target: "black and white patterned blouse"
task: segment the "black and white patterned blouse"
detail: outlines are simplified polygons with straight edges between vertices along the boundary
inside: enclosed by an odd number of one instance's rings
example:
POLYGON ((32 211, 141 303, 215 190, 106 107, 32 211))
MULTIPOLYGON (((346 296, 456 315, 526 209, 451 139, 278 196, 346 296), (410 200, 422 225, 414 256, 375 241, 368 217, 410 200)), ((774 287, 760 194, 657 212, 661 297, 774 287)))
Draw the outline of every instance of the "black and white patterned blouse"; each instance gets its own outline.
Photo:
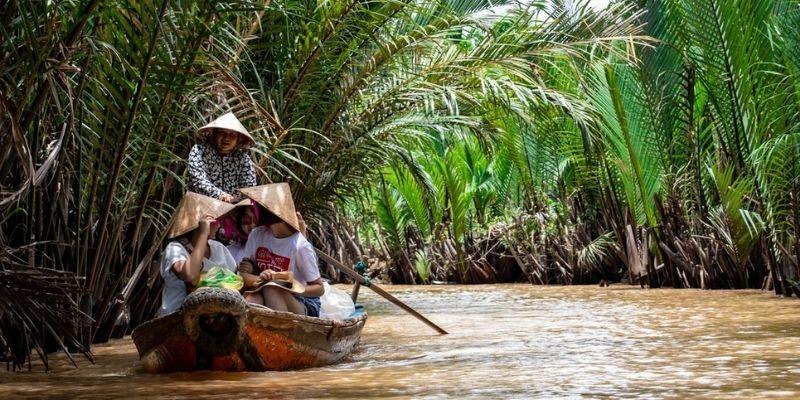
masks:
POLYGON ((256 186, 256 177, 254 165, 247 151, 243 149, 237 149, 227 155, 221 155, 212 145, 205 143, 194 144, 190 152, 188 160, 189 180, 189 190, 198 193, 219 199, 223 194, 230 194, 235 196, 240 188, 256 186))

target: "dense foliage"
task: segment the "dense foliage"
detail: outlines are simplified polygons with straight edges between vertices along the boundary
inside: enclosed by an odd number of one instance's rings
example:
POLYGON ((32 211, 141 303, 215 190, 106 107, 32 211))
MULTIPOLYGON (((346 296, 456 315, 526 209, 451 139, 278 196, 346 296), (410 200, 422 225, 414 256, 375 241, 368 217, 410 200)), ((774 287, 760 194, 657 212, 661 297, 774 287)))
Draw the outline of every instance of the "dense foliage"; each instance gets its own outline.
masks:
MULTIPOLYGON (((390 261, 393 280, 408 282, 431 279, 488 282, 522 276, 539 283, 568 283, 626 279, 653 286, 721 288, 773 287, 777 293, 798 292, 799 167, 798 30, 800 7, 795 1, 685 1, 664 0, 634 2, 643 12, 635 17, 652 41, 635 47, 632 58, 592 48, 582 57, 534 62, 545 86, 569 96, 569 107, 531 102, 524 105, 525 112, 514 113, 489 105, 476 113, 483 121, 476 130, 452 129, 411 144, 406 157, 396 158, 383 171, 371 203, 364 208, 381 222, 371 241, 372 255, 390 261)), ((617 9, 625 16, 632 11, 617 9)))

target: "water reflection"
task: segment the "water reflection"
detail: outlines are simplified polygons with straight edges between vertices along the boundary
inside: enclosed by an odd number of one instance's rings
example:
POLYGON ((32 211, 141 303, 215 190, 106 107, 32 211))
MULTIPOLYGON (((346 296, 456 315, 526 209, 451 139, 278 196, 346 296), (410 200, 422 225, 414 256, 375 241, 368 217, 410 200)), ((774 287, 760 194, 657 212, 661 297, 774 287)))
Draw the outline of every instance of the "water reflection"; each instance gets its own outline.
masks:
POLYGON ((343 363, 330 367, 281 373, 200 373, 154 376, 141 373, 133 343, 127 338, 96 348, 97 364, 72 368, 60 357, 53 373, 0 373, 0 397, 79 396, 88 398, 214 395, 218 398, 362 398, 542 398, 610 397, 641 398, 800 398, 800 302, 757 291, 645 290, 627 287, 534 287, 526 285, 484 286, 390 287, 391 291, 452 333, 440 337, 430 329, 364 289, 361 297, 370 314, 359 349, 343 363))

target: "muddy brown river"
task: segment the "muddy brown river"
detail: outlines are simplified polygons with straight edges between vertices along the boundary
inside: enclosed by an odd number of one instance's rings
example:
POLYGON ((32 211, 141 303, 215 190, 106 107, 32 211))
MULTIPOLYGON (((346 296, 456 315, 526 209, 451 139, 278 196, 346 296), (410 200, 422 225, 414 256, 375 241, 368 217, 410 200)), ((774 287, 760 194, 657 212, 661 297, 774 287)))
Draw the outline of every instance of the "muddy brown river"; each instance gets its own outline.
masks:
POLYGON ((133 343, 128 337, 95 347, 96 365, 81 359, 79 368, 72 367, 63 356, 54 356, 54 372, 0 372, 0 398, 139 398, 208 396, 215 398, 380 398, 384 399, 429 398, 644 398, 800 398, 800 301, 757 291, 644 290, 621 285, 609 288, 514 285, 391 287, 387 289, 451 332, 443 337, 364 288, 361 299, 370 316, 357 350, 343 362, 329 367, 287 372, 245 373, 198 372, 153 376, 142 372, 133 343))

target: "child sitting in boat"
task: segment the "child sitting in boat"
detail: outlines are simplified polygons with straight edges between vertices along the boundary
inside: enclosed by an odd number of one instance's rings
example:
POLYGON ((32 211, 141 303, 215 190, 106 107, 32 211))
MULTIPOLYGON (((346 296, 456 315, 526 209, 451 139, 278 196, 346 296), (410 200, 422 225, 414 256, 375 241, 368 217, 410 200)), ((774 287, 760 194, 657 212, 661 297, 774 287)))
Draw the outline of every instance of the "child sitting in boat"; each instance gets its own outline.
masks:
POLYGON ((220 232, 217 236, 227 247, 234 259, 237 265, 241 262, 244 257, 244 251, 248 236, 257 225, 256 206, 248 198, 238 203, 234 209, 223 217, 219 219, 221 226, 220 232))
POLYGON ((188 162, 189 180, 189 190, 227 202, 235 202, 240 197, 239 188, 256 186, 256 178, 255 167, 248 153, 247 149, 255 143, 254 139, 239 121, 233 113, 227 113, 199 129, 195 135, 198 141, 190 151, 188 162))
POLYGON ((217 265, 236 273, 237 266, 232 256, 225 246, 212 239, 220 226, 214 220, 231 210, 234 206, 196 193, 188 192, 176 210, 173 224, 168 234, 170 241, 161 255, 160 272, 165 282, 162 294, 162 305, 157 315, 161 316, 177 311, 187 296, 187 285, 196 286, 202 273, 217 265))
POLYGON ((315 317, 319 317, 320 297, 325 293, 317 263, 316 255, 312 246, 301 232, 302 227, 295 209, 288 184, 278 183, 242 189, 243 194, 249 197, 259 205, 260 226, 256 227, 249 235, 244 253, 246 258, 240 265, 239 270, 246 287, 256 287, 265 282, 269 282, 276 278, 278 273, 289 271, 298 282, 306 287, 302 293, 296 294, 275 286, 265 286, 258 292, 250 294, 246 299, 250 302, 264 305, 272 309, 315 317))

